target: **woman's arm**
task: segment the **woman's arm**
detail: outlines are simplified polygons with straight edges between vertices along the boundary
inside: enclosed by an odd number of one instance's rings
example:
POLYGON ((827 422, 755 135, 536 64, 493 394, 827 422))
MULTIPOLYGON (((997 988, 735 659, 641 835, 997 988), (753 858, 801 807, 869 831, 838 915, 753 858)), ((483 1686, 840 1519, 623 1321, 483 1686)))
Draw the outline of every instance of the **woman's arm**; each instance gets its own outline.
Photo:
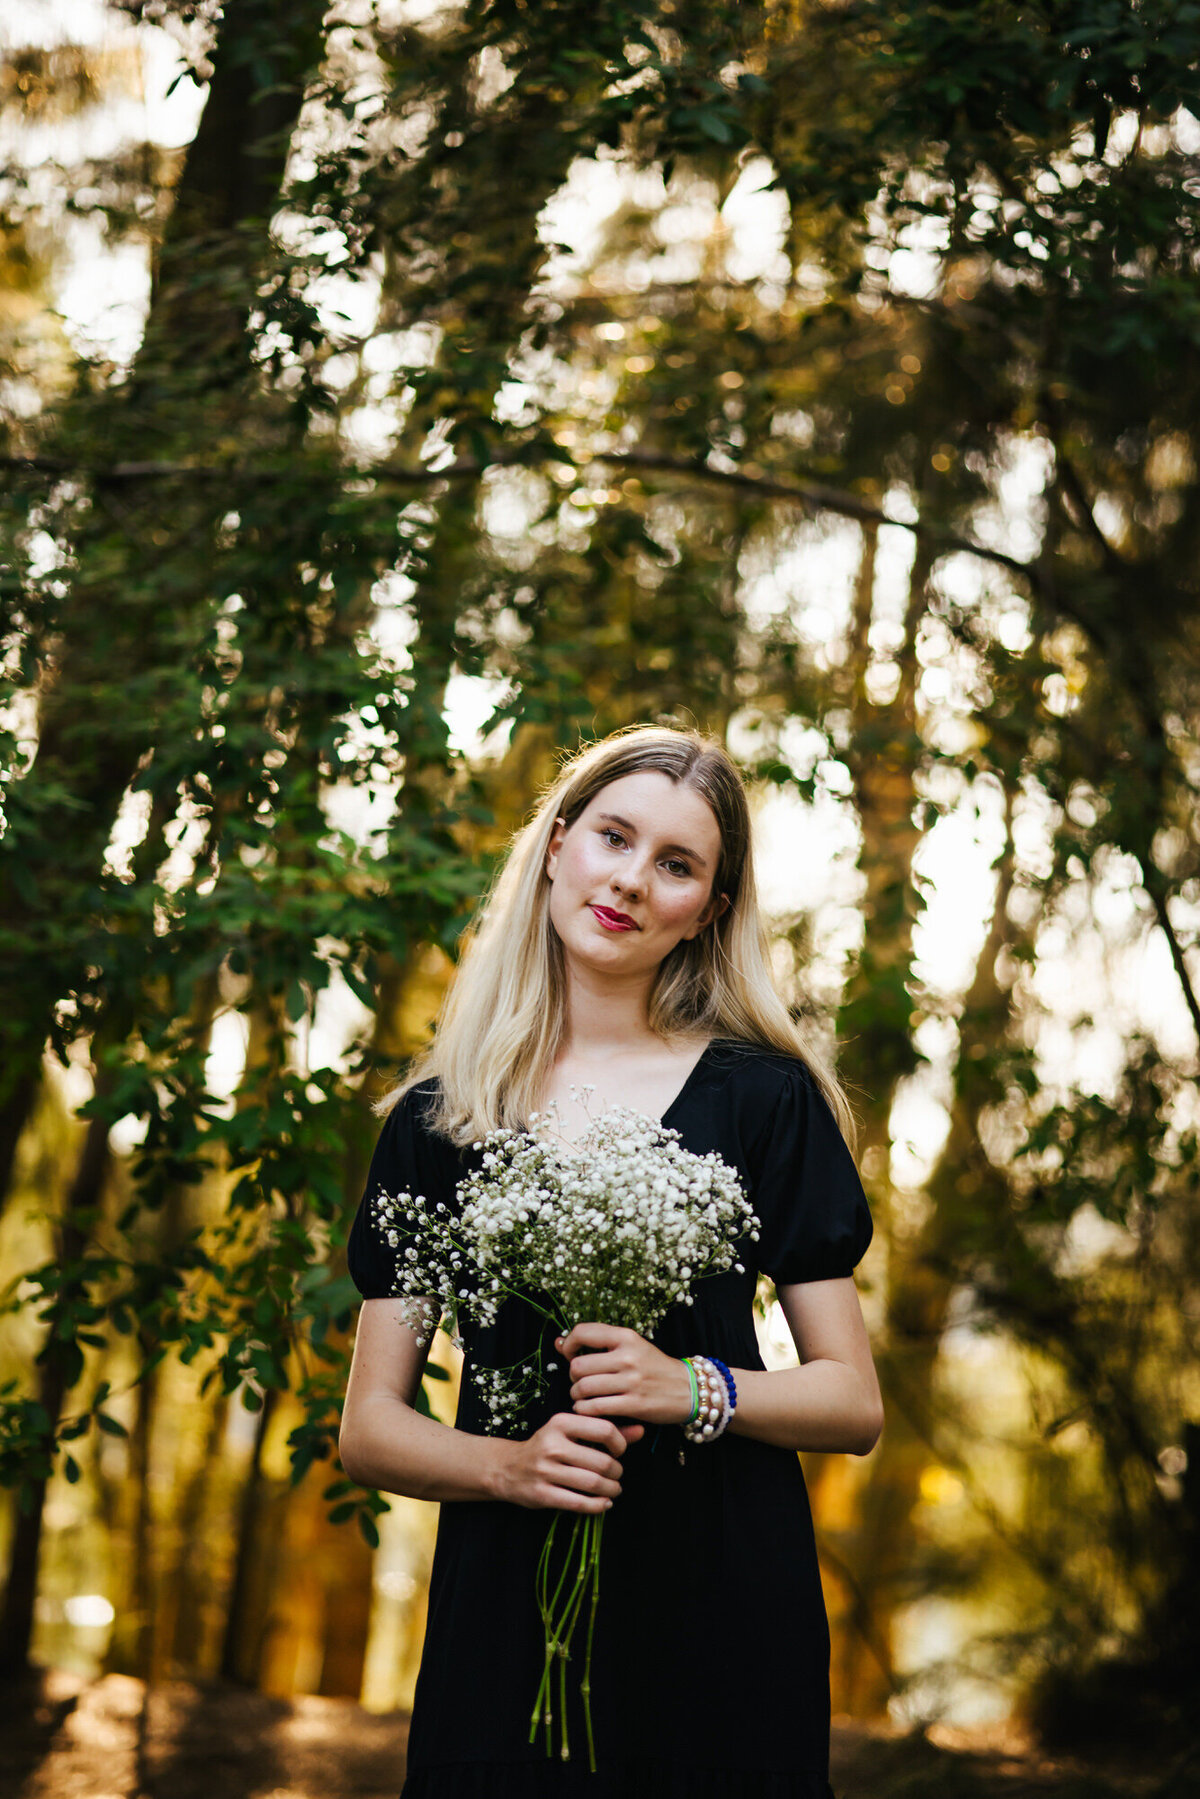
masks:
POLYGON ((621 1456, 628 1440, 642 1433, 636 1427, 624 1433, 609 1421, 557 1414, 524 1442, 459 1431, 418 1413, 414 1406, 429 1351, 403 1319, 401 1301, 375 1298, 362 1303, 339 1438, 339 1455, 350 1479, 384 1491, 438 1501, 501 1499, 525 1506, 588 1512, 603 1511, 620 1492, 621 1456))
POLYGON ((739 1400, 729 1430, 788 1448, 866 1455, 875 1446, 884 1424, 882 1399, 854 1279, 848 1277, 780 1286, 776 1292, 800 1357, 800 1367, 778 1370, 733 1370, 739 1400))
MULTIPOLYGON (((867 1454, 877 1442, 883 1423, 882 1401, 853 1277, 782 1286, 777 1292, 802 1363, 799 1368, 769 1371, 732 1369, 739 1400, 729 1430, 786 1448, 867 1454)), ((683 1424, 690 1412, 691 1390, 682 1361, 667 1355, 630 1329, 589 1323, 576 1326, 558 1345, 571 1362, 573 1405, 581 1416, 634 1418, 647 1423, 683 1424)))

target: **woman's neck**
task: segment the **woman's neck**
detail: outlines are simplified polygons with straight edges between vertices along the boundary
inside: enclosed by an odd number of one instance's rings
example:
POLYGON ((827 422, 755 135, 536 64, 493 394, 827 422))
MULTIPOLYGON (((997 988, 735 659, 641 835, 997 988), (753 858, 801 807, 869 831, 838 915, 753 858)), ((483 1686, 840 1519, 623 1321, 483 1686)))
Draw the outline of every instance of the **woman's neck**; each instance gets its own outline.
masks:
POLYGON ((660 1040, 650 1026, 648 1017, 649 985, 643 980, 614 984, 596 978, 591 970, 576 974, 568 970, 563 1039, 563 1051, 582 1058, 601 1059, 608 1055, 626 1054, 638 1047, 648 1048, 660 1040))

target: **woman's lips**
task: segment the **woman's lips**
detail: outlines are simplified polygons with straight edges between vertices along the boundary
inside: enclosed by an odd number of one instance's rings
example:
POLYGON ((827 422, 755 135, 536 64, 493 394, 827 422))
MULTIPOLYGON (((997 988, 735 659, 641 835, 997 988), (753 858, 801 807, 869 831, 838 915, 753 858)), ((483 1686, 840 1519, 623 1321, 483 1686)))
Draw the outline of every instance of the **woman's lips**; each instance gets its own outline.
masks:
POLYGON ((591 909, 598 920, 605 928, 614 931, 628 931, 638 928, 633 922, 603 908, 592 905, 591 909))

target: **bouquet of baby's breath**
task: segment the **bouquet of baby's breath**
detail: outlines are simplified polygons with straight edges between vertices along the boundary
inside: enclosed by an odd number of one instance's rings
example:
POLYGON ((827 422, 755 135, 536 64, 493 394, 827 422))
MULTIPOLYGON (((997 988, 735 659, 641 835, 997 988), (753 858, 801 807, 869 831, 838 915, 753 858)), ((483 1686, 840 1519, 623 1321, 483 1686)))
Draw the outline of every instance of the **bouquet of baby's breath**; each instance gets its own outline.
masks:
MULTIPOLYGON (((681 1147, 679 1132, 626 1107, 610 1107, 576 1146, 538 1134, 546 1114, 533 1114, 530 1131, 497 1130, 474 1146, 483 1150, 482 1164, 459 1184, 456 1208, 409 1193, 375 1198, 383 1236, 399 1254, 394 1291, 405 1300, 408 1323, 425 1339, 441 1321, 460 1345, 463 1321, 491 1325, 505 1299, 517 1295, 542 1316, 553 1337, 581 1322, 603 1322, 650 1335, 673 1305, 695 1303, 690 1289, 695 1279, 734 1267, 738 1240, 758 1237, 758 1223, 736 1173, 715 1151, 700 1156, 681 1147)), ((596 1613, 603 1514, 576 1515, 558 1580, 551 1571, 559 1513, 554 1513, 539 1564, 536 1594, 545 1632, 545 1666, 531 1721, 530 1741, 543 1721, 548 1753, 552 1745, 552 1674, 558 1665, 562 1757, 567 1760, 566 1673, 570 1645, 586 1604, 588 1620, 582 1690, 590 1766, 596 1769, 590 1710, 591 1645, 596 1613)), ((551 1370, 541 1345, 531 1356, 506 1368, 472 1367, 471 1376, 485 1399, 494 1432, 517 1423, 551 1370)))

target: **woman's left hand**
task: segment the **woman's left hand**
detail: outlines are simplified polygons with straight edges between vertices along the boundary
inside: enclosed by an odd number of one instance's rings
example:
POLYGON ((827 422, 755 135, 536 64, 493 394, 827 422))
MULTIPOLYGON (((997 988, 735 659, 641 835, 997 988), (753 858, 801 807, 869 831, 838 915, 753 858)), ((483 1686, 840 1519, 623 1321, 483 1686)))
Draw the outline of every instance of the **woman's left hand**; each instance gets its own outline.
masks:
POLYGON ((691 1415, 691 1386, 682 1360, 669 1356, 631 1329, 598 1323, 582 1323, 574 1326, 568 1335, 556 1340, 556 1346, 569 1362, 573 1408, 578 1414, 659 1424, 682 1424, 691 1415))

